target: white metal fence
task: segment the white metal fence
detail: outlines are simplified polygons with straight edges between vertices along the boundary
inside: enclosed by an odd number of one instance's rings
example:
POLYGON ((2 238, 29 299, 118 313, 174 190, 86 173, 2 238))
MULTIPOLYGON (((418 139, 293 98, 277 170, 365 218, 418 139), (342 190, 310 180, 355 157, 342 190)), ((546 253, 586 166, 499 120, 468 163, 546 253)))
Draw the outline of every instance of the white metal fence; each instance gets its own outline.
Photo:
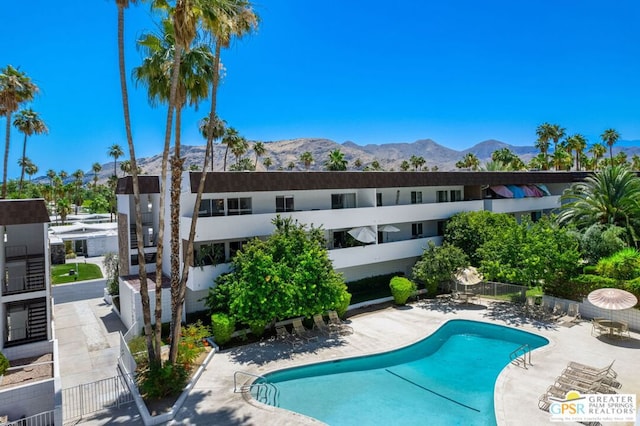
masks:
POLYGON ((0 426, 51 426, 55 424, 55 410, 51 410, 17 420, 8 422, 3 422, 0 419, 0 426))
POLYGON ((120 406, 132 402, 133 398, 123 378, 119 375, 113 377, 93 382, 62 390, 63 416, 65 422, 75 419, 81 418, 85 415, 107 408, 120 406))

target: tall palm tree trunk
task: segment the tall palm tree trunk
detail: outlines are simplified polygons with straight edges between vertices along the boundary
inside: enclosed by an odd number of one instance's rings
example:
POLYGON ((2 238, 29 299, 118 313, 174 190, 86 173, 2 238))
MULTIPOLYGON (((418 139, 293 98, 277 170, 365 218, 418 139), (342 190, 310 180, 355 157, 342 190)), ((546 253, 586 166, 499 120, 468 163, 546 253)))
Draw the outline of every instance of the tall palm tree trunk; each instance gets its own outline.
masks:
MULTIPOLYGON (((147 346, 148 355, 150 360, 156 359, 152 337, 151 323, 150 304, 148 289, 145 254, 144 249, 140 200, 140 192, 137 165, 131 127, 130 113, 128 102, 128 93, 126 81, 124 50, 124 7, 118 4, 118 47, 119 67, 123 109, 127 141, 129 149, 134 198, 135 219, 140 286, 141 302, 143 313, 144 330, 147 346)), ((114 175, 116 162, 114 160, 114 175)))
MULTIPOLYGON (((184 257, 184 266, 179 285, 178 302, 176 307, 178 318, 181 318, 186 291, 186 286, 189 274, 189 266, 192 262, 194 254, 193 249, 193 242, 194 242, 199 210, 206 179, 206 165, 210 156, 213 164, 213 133, 210 128, 206 133, 207 135, 207 140, 202 171, 199 182, 194 206, 192 216, 188 240, 186 244, 186 254, 184 257)), ((220 43, 216 43, 215 61, 214 65, 211 100, 211 108, 209 118, 209 126, 213 126, 216 115, 217 101, 217 90, 219 78, 220 56, 220 43)), ((172 336, 169 358, 173 363, 177 359, 178 341, 174 336, 179 336, 180 328, 176 330, 175 325, 172 336)))
MULTIPOLYGON (((171 256, 170 260, 171 278, 171 309, 172 313, 170 330, 172 341, 178 341, 173 336, 180 336, 181 330, 181 309, 178 308, 179 302, 179 272, 180 234, 179 223, 180 207, 179 202, 182 165, 183 161, 180 157, 180 151, 179 140, 175 141, 174 154, 171 160, 170 215, 170 242, 171 256)), ((179 108, 177 105, 177 91, 179 76, 182 51, 182 47, 176 44, 171 80, 170 103, 176 110, 176 135, 179 134, 178 124, 179 108)), ((169 362, 174 362, 177 358, 177 345, 172 343, 169 358, 169 362)))
POLYGON ((6 130, 5 149, 3 171, 3 178, 1 198, 4 199, 6 198, 7 188, 7 169, 9 153, 10 140, 11 118, 11 111, 8 111, 6 115, 6 130))
POLYGON ((21 159, 22 159, 21 174, 19 184, 19 191, 21 192, 23 187, 23 183, 25 171, 26 163, 25 164, 26 152, 27 138, 27 134, 25 133, 23 144, 22 156, 21 159))

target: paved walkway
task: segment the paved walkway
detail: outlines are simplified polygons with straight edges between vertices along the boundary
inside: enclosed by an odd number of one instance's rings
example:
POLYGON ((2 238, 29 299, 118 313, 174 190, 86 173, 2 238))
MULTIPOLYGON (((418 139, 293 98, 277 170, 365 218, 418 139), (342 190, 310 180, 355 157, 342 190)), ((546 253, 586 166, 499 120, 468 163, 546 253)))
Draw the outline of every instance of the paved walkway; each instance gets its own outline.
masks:
MULTIPOLYGON (((597 366, 605 366, 615 359, 615 369, 623 386, 618 392, 640 394, 640 375, 637 371, 637 359, 640 347, 640 335, 632 332, 630 340, 613 340, 603 337, 592 337, 590 322, 581 322, 571 328, 526 319, 510 303, 490 303, 483 301, 488 306, 444 304, 423 301, 404 308, 388 307, 380 310, 353 315, 348 319, 355 333, 332 342, 322 339, 293 349, 287 343, 266 341, 224 351, 216 354, 188 397, 172 424, 197 425, 316 425, 322 423, 301 415, 246 400, 243 395, 233 392, 233 375, 236 370, 262 375, 272 370, 326 360, 330 360, 385 351, 413 343, 430 334, 449 319, 470 319, 512 326, 539 334, 549 339, 550 344, 532 353, 533 366, 526 369, 513 365, 507 365, 496 382, 495 408, 498 424, 508 426, 551 425, 548 413, 538 409, 538 398, 562 371, 570 360, 597 366)), ((81 306, 74 309, 90 319, 83 323, 81 330, 90 342, 98 332, 106 343, 96 346, 98 352, 113 349, 110 332, 96 330, 108 323, 99 306, 90 306, 91 313, 81 306)), ((84 420, 82 424, 141 424, 134 405, 130 404, 122 409, 104 411, 84 420)), ((99 357, 74 361, 77 369, 85 365, 100 365, 99 357)), ((66 378, 62 370, 64 387, 73 378, 66 378)), ((72 369, 66 373, 80 378, 72 369)), ((90 343, 85 350, 89 355, 92 351, 90 343)), ((88 305, 95 305, 97 300, 87 301, 88 305)))

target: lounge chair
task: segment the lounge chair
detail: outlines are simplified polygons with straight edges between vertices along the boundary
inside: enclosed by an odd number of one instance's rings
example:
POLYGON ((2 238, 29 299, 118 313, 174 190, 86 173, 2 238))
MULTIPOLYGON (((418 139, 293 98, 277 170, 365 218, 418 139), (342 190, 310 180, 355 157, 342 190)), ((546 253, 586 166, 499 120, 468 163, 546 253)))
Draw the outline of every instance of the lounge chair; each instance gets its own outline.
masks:
POLYGON ((284 326, 276 326, 276 340, 284 341, 293 345, 295 344, 297 340, 295 336, 290 333, 284 326))
POLYGON ((613 363, 614 365, 615 359, 611 364, 603 368, 599 368, 580 363, 576 362, 570 362, 567 366, 567 368, 589 373, 592 374, 605 374, 609 377, 613 379, 617 378, 617 373, 612 369, 613 363))
POLYGON ((333 334, 333 330, 325 323, 322 315, 321 314, 317 314, 313 316, 314 324, 314 329, 316 329, 321 333, 327 335, 333 334))
POLYGON ((571 390, 575 390, 584 393, 594 393, 613 394, 617 393, 616 390, 604 384, 598 382, 594 383, 589 383, 578 380, 572 379, 566 376, 558 376, 553 386, 566 393, 571 390))
POLYGON ((601 383, 614 388, 621 388, 621 383, 611 378, 604 372, 597 374, 593 374, 581 371, 568 368, 563 371, 562 375, 563 375, 573 380, 577 380, 582 381, 586 383, 601 383))
POLYGON ((307 341, 313 340, 318 338, 318 336, 313 334, 307 329, 304 326, 301 318, 297 318, 292 321, 294 335, 307 341))
POLYGON ((558 320, 565 315, 564 307, 564 303, 557 301, 556 301, 553 308, 551 315, 551 319, 555 321, 558 320))
POLYGON ((329 326, 333 329, 340 333, 346 333, 351 334, 354 332, 353 328, 345 324, 339 317, 336 311, 332 310, 333 311, 328 311, 329 319, 329 326))
POLYGON ((562 316, 558 321, 561 323, 565 323, 566 324, 576 322, 580 317, 579 308, 579 304, 577 303, 570 303, 568 306, 566 315, 562 316))

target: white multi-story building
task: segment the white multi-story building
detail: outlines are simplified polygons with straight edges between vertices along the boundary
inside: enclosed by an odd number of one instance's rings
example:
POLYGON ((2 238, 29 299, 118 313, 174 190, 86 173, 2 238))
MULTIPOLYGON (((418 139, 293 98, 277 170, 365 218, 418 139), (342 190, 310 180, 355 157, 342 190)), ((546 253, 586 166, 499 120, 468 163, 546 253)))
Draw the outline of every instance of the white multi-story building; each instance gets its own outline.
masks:
MULTIPOLYGON (((250 239, 267 237, 274 231, 273 219, 278 215, 291 217, 301 223, 323 228, 330 257, 336 270, 344 275, 346 282, 386 273, 403 272, 408 275, 429 241, 440 244, 445 221, 457 212, 485 210, 537 217, 558 207, 560 194, 572 182, 582 180, 586 173, 558 172, 208 172, 206 178, 203 200, 199 207, 194 247, 195 257, 194 264, 180 266, 190 268, 186 300, 186 313, 204 309, 202 300, 216 277, 230 269, 229 259, 250 239), (496 195, 502 185, 513 185, 526 190, 526 196, 519 198, 503 198, 496 195), (351 237, 357 231, 361 232, 360 240, 373 242, 364 244, 351 237), (537 184, 545 190, 528 191, 537 184)), ((138 274, 133 199, 131 181, 129 177, 120 179, 117 189, 121 276, 138 274)), ((159 186, 157 177, 143 175, 140 182, 146 259, 152 262, 155 258, 155 240, 157 236, 159 186)), ((180 240, 187 242, 201 172, 190 172, 183 176, 180 215, 180 240)), ((169 207, 162 216, 165 221, 164 273, 169 276, 169 207)), ((135 305, 135 299, 120 301, 127 305, 135 305)), ((153 264, 148 266, 148 271, 156 270, 153 264)))
POLYGON ((31 378, 19 386, 7 384, 7 379, 0 387, 0 414, 14 420, 46 412, 57 424, 61 424, 59 377, 57 377, 57 345, 53 338, 49 243, 48 238, 49 217, 44 200, 40 199, 23 200, 0 200, 0 286, 0 351, 25 371, 34 370, 27 364, 30 359, 44 356, 51 361, 38 364, 47 364, 50 373, 31 378))

